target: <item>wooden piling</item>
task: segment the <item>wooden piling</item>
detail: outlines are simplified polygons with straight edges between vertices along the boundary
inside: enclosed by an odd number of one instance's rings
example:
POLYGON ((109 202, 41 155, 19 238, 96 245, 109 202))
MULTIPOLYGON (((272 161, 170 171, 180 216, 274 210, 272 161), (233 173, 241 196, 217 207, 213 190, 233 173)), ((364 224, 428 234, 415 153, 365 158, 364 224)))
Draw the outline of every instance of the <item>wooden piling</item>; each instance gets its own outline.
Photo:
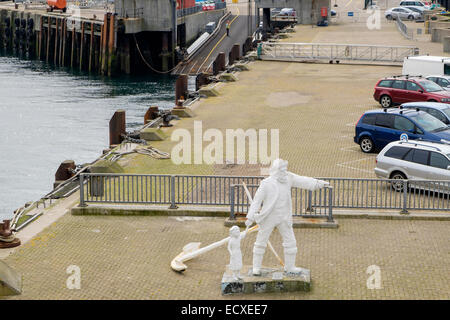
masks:
POLYGON ((92 21, 91 26, 90 40, 89 57, 89 64, 88 69, 90 73, 92 70, 92 63, 94 48, 94 33, 95 27, 94 29, 94 24, 92 21))
POLYGON ((39 60, 41 60, 42 46, 42 39, 44 30, 43 25, 43 16, 41 16, 40 19, 40 28, 39 37, 38 50, 38 54, 39 60))
POLYGON ((47 26, 46 43, 46 60, 47 64, 49 62, 50 44, 51 28, 50 24, 51 18, 49 17, 47 17, 47 26))
POLYGON ((58 61, 58 47, 59 33, 58 35, 59 27, 59 20, 57 17, 55 20, 55 30, 54 51, 54 65, 57 65, 58 61))
POLYGON ((64 66, 66 65, 66 61, 65 56, 66 49, 67 43, 66 45, 67 35, 67 20, 64 20, 63 37, 62 52, 61 65, 64 66))
POLYGON ((113 60, 115 59, 114 55, 115 31, 115 20, 114 15, 110 15, 109 28, 109 35, 108 52, 109 56, 108 57, 108 76, 111 76, 113 72, 112 67, 113 69, 113 60))
POLYGON ((70 65, 72 69, 73 67, 74 59, 75 43, 75 30, 74 26, 72 30, 71 47, 71 61, 70 65))
POLYGON ((98 65, 99 73, 101 73, 102 60, 103 54, 103 44, 105 24, 101 25, 101 33, 99 45, 99 52, 98 65))
POLYGON ((108 31, 108 14, 105 14, 104 17, 102 46, 101 53, 102 51, 102 55, 101 62, 102 60, 101 67, 101 74, 104 75, 106 74, 107 64, 107 51, 108 31))
POLYGON ((58 63, 61 67, 62 65, 62 56, 63 40, 64 42, 63 35, 64 37, 63 32, 65 21, 65 19, 61 19, 61 24, 59 34, 60 32, 59 40, 60 38, 59 43, 58 63))
POLYGON ((80 41, 79 62, 79 66, 80 72, 83 68, 83 64, 84 50, 84 45, 85 27, 85 23, 83 22, 81 22, 81 34, 80 41))

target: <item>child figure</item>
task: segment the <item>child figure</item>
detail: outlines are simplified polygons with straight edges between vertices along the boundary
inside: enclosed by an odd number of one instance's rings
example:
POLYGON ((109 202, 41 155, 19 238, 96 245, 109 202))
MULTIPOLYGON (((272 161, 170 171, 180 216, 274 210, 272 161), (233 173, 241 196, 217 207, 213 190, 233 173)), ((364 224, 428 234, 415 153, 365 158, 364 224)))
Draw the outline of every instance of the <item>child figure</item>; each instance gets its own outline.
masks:
POLYGON ((230 238, 228 242, 228 250, 230 254, 230 263, 229 263, 231 271, 233 272, 233 276, 236 281, 242 280, 240 273, 242 266, 242 255, 240 245, 241 240, 245 238, 245 232, 241 235, 240 230, 238 226, 234 226, 230 228, 230 238))

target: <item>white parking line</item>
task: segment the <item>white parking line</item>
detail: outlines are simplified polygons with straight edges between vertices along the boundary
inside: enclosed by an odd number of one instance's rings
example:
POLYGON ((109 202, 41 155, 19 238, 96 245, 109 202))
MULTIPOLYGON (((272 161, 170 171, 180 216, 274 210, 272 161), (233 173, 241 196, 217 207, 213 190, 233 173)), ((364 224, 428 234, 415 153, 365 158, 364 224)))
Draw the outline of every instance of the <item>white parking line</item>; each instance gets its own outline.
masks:
POLYGON ((356 147, 354 146, 347 146, 349 147, 344 147, 340 148, 340 151, 349 152, 355 152, 359 153, 359 150, 352 150, 356 147))
POLYGON ((337 164, 337 166, 343 167, 346 168, 363 172, 368 173, 373 173, 373 171, 354 167, 347 165, 349 164, 357 162, 365 161, 366 160, 373 159, 376 157, 368 157, 366 158, 365 158, 349 161, 337 164))

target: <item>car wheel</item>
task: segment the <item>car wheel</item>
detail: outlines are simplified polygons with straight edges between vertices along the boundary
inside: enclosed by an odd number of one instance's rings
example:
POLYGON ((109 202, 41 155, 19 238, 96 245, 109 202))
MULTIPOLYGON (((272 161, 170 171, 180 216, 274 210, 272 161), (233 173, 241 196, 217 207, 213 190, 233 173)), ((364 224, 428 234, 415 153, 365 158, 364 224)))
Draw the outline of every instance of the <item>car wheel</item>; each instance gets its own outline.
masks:
POLYGON ((374 148, 374 144, 371 138, 370 138, 366 136, 360 139, 360 146, 361 150, 365 153, 369 153, 373 152, 374 148))
POLYGON ((394 18, 390 15, 388 15, 387 14, 386 19, 391 20, 394 18))
POLYGON ((410 20, 414 20, 414 16, 413 15, 409 15, 408 18, 410 20))
POLYGON ((428 102, 437 102, 437 100, 431 99, 432 100, 428 100, 428 102))
POLYGON ((392 106, 392 101, 391 97, 387 95, 382 95, 380 99, 380 103, 383 108, 388 108, 392 106))
MULTIPOLYGON (((391 183, 392 190, 393 189, 398 192, 403 192, 404 186, 404 182, 402 181, 397 181, 399 182, 393 181, 391 183)), ((399 171, 392 173, 390 179, 395 180, 405 180, 407 179, 405 175, 401 172, 397 172, 399 171)))

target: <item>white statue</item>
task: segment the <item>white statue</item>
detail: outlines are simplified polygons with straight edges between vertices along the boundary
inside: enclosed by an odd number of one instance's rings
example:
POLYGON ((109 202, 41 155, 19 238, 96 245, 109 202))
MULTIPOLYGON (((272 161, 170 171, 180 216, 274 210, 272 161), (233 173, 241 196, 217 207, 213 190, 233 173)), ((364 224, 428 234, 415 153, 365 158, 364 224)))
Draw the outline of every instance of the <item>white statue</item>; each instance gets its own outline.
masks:
POLYGON ((229 229, 230 237, 228 243, 228 250, 230 254, 230 260, 229 267, 233 274, 233 278, 237 281, 242 279, 240 272, 242 268, 242 255, 240 246, 241 240, 245 237, 246 233, 245 232, 241 234, 240 230, 238 226, 234 226, 229 229))
POLYGON ((296 240, 293 230, 291 188, 295 187, 313 191, 329 185, 328 182, 307 177, 299 176, 287 171, 288 162, 281 159, 274 160, 270 169, 270 176, 262 181, 255 195, 252 203, 248 211, 246 224, 247 228, 255 222, 259 225, 259 229, 253 249, 253 275, 260 275, 262 262, 266 246, 273 229, 276 227, 282 236, 285 261, 284 271, 288 273, 298 273, 302 270, 294 265, 297 251, 296 240))

